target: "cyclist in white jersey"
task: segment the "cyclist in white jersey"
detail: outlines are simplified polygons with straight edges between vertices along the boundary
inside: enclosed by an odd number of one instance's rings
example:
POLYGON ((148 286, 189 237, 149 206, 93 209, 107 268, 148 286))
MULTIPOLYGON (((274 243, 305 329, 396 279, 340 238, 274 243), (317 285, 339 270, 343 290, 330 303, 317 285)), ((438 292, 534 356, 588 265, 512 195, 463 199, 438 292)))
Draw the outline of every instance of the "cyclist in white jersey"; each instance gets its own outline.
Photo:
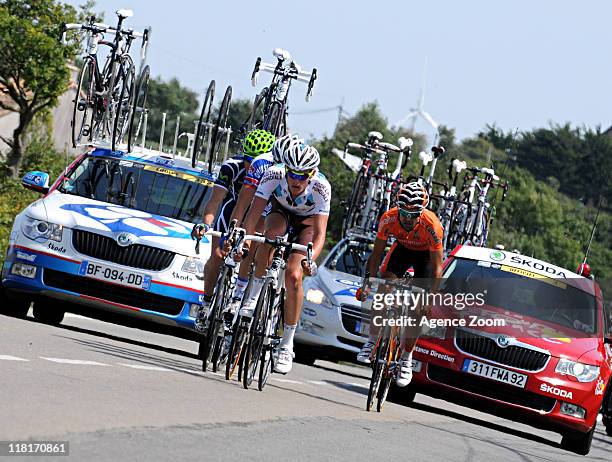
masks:
MULTIPOLYGON (((291 370, 294 356, 293 351, 293 339, 301 311, 303 299, 302 279, 303 274, 312 275, 316 273, 316 265, 314 261, 320 254, 324 245, 331 200, 331 186, 323 174, 317 170, 320 159, 318 150, 297 140, 286 145, 282 153, 283 165, 276 165, 268 169, 261 180, 250 208, 244 222, 244 227, 249 235, 254 231, 259 217, 270 201, 271 207, 265 221, 265 236, 271 239, 288 234, 289 241, 304 244, 313 243, 312 265, 308 266, 303 252, 294 251, 289 255, 285 275, 286 297, 284 307, 284 327, 274 371, 285 374, 291 370)), ((267 245, 257 252, 255 273, 249 298, 244 304, 240 314, 252 316, 263 282, 263 278, 270 258, 272 247, 267 245)))

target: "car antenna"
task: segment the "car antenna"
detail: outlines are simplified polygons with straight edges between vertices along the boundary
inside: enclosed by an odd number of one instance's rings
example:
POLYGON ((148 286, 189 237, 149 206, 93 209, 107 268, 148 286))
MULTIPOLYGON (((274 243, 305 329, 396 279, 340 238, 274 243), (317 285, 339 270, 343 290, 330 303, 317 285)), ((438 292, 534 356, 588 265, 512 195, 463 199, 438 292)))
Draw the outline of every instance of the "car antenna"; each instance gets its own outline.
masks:
POLYGON ((587 263, 587 259, 594 236, 600 212, 603 202, 603 196, 600 196, 599 202, 596 215, 593 224, 590 237, 587 245, 584 257, 582 262, 578 268, 578 274, 588 277, 590 276, 590 267, 587 263))

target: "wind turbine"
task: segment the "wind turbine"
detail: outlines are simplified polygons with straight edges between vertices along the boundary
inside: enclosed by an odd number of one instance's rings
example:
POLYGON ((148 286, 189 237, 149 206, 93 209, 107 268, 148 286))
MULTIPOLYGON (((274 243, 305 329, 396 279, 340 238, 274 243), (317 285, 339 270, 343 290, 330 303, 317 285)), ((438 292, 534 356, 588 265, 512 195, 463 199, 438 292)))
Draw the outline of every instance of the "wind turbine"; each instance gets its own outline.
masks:
POLYGON ((423 73, 423 78, 421 90, 416 108, 411 108, 411 112, 394 124, 397 127, 401 127, 402 125, 410 120, 412 120, 411 129, 414 134, 417 117, 420 117, 428 123, 436 132, 436 137, 438 133, 439 125, 431 115, 424 110, 425 89, 426 81, 427 59, 425 62, 423 73))

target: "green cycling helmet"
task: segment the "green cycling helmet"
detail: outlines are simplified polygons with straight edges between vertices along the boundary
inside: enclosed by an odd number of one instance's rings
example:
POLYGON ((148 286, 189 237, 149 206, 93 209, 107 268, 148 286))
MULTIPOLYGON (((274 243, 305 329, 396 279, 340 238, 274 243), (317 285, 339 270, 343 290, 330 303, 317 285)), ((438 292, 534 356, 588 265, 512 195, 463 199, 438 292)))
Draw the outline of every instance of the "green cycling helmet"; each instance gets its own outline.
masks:
POLYGON ((257 129, 248 133, 243 142, 243 153, 246 160, 250 160, 258 155, 271 151, 276 137, 271 133, 265 130, 257 129))

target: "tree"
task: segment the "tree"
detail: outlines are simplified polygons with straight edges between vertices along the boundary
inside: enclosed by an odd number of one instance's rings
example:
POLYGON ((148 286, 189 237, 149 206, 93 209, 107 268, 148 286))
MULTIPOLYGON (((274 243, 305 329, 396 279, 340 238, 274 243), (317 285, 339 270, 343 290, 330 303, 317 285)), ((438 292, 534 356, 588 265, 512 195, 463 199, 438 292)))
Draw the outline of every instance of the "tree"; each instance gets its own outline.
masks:
POLYGON ((71 6, 52 0, 32 0, 28 2, 21 0, 1 0, 0 5, 0 86, 8 96, 8 100, 0 100, 0 108, 19 114, 19 122, 13 133, 12 138, 1 138, 10 148, 6 161, 6 165, 9 175, 14 178, 18 177, 27 143, 27 131, 34 117, 56 104, 58 97, 66 90, 69 78, 69 71, 66 64, 67 58, 76 50, 76 46, 64 47, 59 40, 61 23, 76 21, 76 10, 71 6))

